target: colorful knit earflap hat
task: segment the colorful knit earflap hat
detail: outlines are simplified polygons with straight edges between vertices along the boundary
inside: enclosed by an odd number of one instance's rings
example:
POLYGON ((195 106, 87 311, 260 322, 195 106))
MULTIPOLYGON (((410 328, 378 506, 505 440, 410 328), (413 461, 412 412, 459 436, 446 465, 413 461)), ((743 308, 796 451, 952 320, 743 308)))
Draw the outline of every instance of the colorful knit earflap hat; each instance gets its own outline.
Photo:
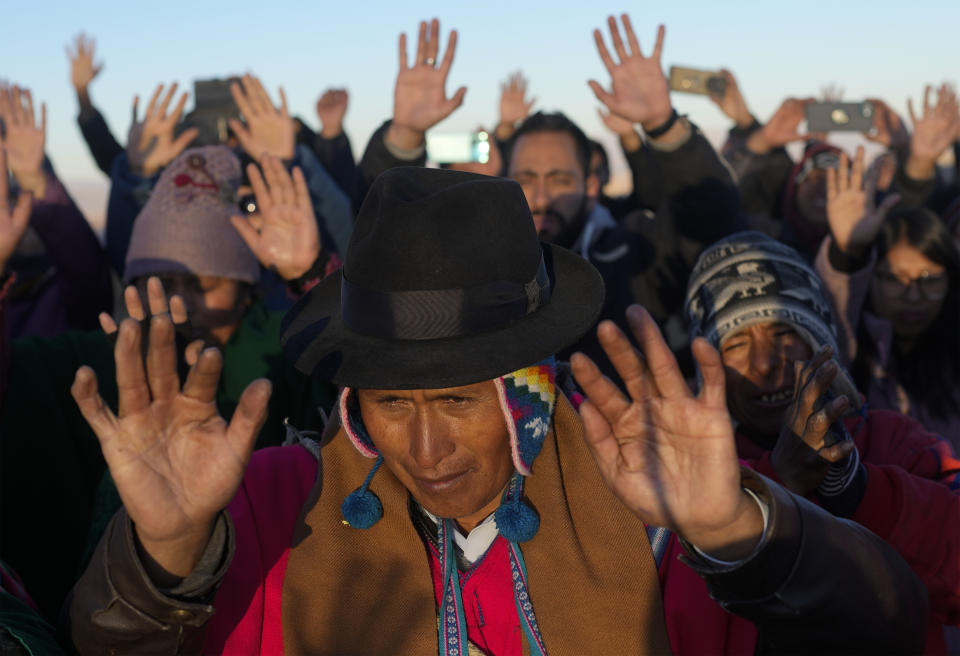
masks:
MULTIPOLYGON (((535 510, 522 501, 523 477, 531 475, 533 462, 541 450, 545 437, 549 431, 556 402, 556 360, 551 356, 540 362, 499 377, 494 380, 509 436, 515 472, 506 488, 495 518, 499 532, 510 542, 523 542, 532 538, 538 530, 539 518, 535 510)), ((341 507, 343 518, 354 528, 366 529, 374 525, 383 515, 382 504, 369 487, 373 477, 383 462, 364 425, 352 387, 343 387, 339 399, 339 407, 342 424, 349 439, 362 456, 377 460, 362 485, 345 499, 341 507)))

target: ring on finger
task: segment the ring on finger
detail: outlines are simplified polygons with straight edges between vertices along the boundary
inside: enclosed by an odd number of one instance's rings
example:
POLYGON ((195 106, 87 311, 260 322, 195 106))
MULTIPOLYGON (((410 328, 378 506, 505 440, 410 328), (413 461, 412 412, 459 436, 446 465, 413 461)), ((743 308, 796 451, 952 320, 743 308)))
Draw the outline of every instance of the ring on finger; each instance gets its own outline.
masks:
POLYGON ((429 66, 434 66, 436 61, 435 58, 431 57, 426 57, 424 60, 424 64, 428 65, 429 66))

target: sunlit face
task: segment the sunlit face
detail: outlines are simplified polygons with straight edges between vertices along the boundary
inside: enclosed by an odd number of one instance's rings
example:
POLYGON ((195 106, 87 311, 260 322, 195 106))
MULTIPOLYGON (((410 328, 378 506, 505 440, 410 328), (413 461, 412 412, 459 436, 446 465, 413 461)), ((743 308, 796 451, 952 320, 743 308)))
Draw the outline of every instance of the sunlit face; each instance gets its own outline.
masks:
POLYGON ((485 382, 461 387, 426 390, 357 390, 357 396, 364 425, 387 466, 421 506, 436 516, 456 519, 463 530, 470 530, 498 508, 501 494, 514 471, 508 432, 494 382, 485 382))
POLYGON ((535 226, 542 239, 549 241, 554 240, 563 230, 577 219, 579 212, 591 210, 600 186, 596 177, 592 175, 586 178, 577 157, 576 141, 573 136, 565 132, 540 132, 521 135, 514 144, 507 175, 521 185, 533 216, 535 226))
MULTIPOLYGON (((177 295, 182 298, 187 310, 194 339, 203 339, 206 344, 221 346, 225 344, 236 329, 247 309, 246 296, 241 283, 235 280, 217 276, 196 275, 181 273, 158 275, 168 297, 177 295)), ((146 277, 142 277, 136 282, 144 307, 148 307, 146 291, 146 277)))
POLYGON ((789 324, 777 322, 750 325, 728 337, 720 349, 726 373, 726 391, 728 408, 734 418, 750 432, 775 439, 781 429, 785 411, 792 401, 795 377, 794 362, 809 360, 813 354, 812 348, 789 324))
POLYGON ((905 240, 899 240, 887 253, 883 260, 877 264, 870 290, 871 306, 876 314, 891 321, 895 336, 913 338, 921 335, 930 327, 941 311, 949 285, 945 268, 930 259, 905 240))

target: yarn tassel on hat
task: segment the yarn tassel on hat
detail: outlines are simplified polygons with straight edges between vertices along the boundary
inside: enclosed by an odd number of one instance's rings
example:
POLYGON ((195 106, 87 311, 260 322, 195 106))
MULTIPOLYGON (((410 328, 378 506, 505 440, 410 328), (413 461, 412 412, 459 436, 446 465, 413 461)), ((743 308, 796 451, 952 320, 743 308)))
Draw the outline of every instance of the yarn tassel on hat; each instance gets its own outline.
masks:
POLYGON ((498 531, 509 542, 519 543, 528 541, 534 537, 539 528, 540 519, 538 513, 528 504, 522 500, 524 480, 520 474, 515 472, 511 478, 505 490, 500 504, 495 513, 495 520, 498 531))
POLYGON ((363 529, 369 528, 378 522, 383 517, 383 509, 381 501, 369 488, 372 478, 383 463, 382 455, 377 457, 373 467, 361 486, 346 497, 341 506, 341 513, 347 524, 354 528, 363 529))

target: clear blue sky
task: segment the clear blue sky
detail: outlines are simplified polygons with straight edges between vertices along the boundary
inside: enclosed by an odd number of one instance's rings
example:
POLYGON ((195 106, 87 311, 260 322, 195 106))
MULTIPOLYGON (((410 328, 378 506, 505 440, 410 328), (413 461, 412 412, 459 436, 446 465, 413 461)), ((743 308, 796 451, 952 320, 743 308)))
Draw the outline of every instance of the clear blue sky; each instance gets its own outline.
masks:
MULTIPOLYGON (((94 168, 75 123, 76 110, 64 47, 80 29, 96 37, 98 55, 107 65, 90 90, 120 141, 125 142, 133 94, 148 95, 158 81, 176 81, 189 90, 193 79, 253 71, 272 90, 283 84, 293 111, 315 126, 314 102, 324 87, 346 86, 352 95, 345 125, 358 151, 376 126, 391 113, 398 32, 414 33, 420 18, 440 17, 444 46, 449 29, 458 28, 460 41, 447 90, 468 85, 465 104, 438 129, 453 132, 495 122, 499 82, 515 69, 524 70, 541 109, 563 109, 593 136, 604 137, 606 132, 596 115, 597 103, 585 82, 590 76, 608 82, 590 34, 611 12, 629 11, 643 48, 650 48, 658 22, 668 26, 663 63, 734 70, 753 112, 764 120, 786 95, 814 95, 831 82, 845 88, 845 100, 877 95, 904 113, 906 96, 918 97, 925 82, 957 81, 960 76, 957 27, 960 22, 960 0, 904 2, 721 2, 701 0, 647 3, 502 1, 480 2, 326 2, 215 2, 172 0, 152 3, 55 0, 51 2, 4 2, 0 60, 0 78, 30 86, 48 105, 48 152, 70 189, 82 189, 82 204, 95 214, 106 193, 105 178, 94 168)), ((707 99, 675 95, 674 103, 717 140, 727 122, 707 99)))

